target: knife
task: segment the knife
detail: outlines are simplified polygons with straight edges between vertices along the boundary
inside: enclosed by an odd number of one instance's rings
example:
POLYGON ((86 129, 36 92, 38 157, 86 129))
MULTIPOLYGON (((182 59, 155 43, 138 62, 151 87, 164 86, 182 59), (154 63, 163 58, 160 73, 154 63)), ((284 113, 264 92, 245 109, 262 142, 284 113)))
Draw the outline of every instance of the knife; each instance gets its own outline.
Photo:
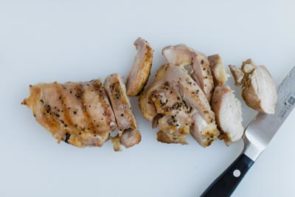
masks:
POLYGON ((280 85, 278 89, 278 102, 276 106, 275 114, 271 115, 262 113, 259 113, 254 120, 252 120, 246 128, 243 138, 244 144, 244 150, 232 164, 201 194, 201 197, 226 197, 230 196, 241 181, 244 176, 267 146, 275 134, 293 109, 295 105, 295 67, 293 67, 289 73, 280 85))

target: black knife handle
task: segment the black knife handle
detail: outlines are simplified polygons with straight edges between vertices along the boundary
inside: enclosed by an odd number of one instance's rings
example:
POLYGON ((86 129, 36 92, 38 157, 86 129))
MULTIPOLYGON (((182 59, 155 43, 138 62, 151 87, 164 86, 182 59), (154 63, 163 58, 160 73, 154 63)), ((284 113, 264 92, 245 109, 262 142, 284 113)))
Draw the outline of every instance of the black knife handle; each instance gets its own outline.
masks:
POLYGON ((242 179, 250 168, 254 163, 249 157, 244 154, 242 154, 216 179, 210 186, 209 186, 201 196, 202 197, 227 197, 231 196, 231 195, 242 179))

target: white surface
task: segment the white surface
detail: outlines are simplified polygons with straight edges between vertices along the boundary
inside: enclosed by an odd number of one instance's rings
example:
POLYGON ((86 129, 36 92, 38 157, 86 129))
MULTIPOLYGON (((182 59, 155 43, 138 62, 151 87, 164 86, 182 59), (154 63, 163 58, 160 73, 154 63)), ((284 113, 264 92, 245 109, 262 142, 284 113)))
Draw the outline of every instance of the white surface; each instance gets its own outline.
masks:
MULTIPOLYGON (((239 1, 235 0, 221 1, 183 1, 176 3, 170 0, 162 1, 151 0, 147 1, 74 1, 61 0, 43 1, 8 1, 0 0, 0 34, 1 100, 0 177, 0 197, 26 197, 76 196, 129 197, 168 197, 197 196, 231 163, 241 150, 242 142, 227 147, 220 141, 205 150, 189 138, 189 145, 167 145, 155 141, 155 132, 139 113, 136 103, 133 105, 143 137, 141 145, 118 153, 113 152, 109 142, 102 148, 91 148, 79 149, 62 143, 58 145, 47 131, 36 123, 29 109, 20 105, 21 100, 28 95, 28 84, 40 82, 82 80, 90 80, 98 77, 103 78, 110 73, 117 72, 125 76, 131 66, 135 53, 132 43, 139 35, 147 39, 155 49, 154 72, 163 60, 160 54, 160 49, 169 44, 184 43, 207 54, 221 53, 225 64, 237 64, 249 57, 259 64, 267 65, 275 80, 279 83, 295 63, 295 22, 294 1, 239 1)), ((234 196, 244 197, 253 196, 295 196, 294 184, 295 170, 294 140, 295 136, 294 127, 295 113, 293 112, 269 147, 252 168, 236 191, 234 196)), ((244 108, 246 122, 254 115, 253 111, 244 108)))

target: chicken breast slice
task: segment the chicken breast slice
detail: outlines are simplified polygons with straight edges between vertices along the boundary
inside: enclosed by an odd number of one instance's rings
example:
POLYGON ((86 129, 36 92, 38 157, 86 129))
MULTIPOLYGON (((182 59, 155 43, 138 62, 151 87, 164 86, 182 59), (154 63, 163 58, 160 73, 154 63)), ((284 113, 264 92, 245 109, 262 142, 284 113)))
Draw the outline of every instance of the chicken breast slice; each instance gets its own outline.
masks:
POLYGON ((222 61, 221 57, 217 54, 209 56, 208 55, 209 64, 211 69, 212 77, 213 75, 214 84, 215 86, 220 85, 224 85, 226 83, 228 76, 225 70, 225 68, 222 61))
POLYGON ((141 38, 138 38, 134 43, 135 46, 137 50, 137 54, 135 58, 134 62, 128 76, 126 84, 127 90, 127 95, 130 96, 135 96, 139 94, 142 90, 147 82, 149 77, 152 65, 153 55, 153 50, 150 46, 148 42, 141 38))
POLYGON ((152 94, 161 87, 164 82, 166 82, 162 79, 165 78, 166 69, 167 69, 169 65, 167 64, 165 64, 160 67, 157 72, 154 80, 150 86, 146 88, 146 90, 141 93, 139 97, 139 107, 141 112, 145 119, 150 120, 148 121, 153 121, 154 118, 157 114, 156 108, 152 100, 152 94))
POLYGON ((237 85, 241 84, 242 88, 242 96, 246 104, 253 109, 261 112, 271 114, 275 113, 275 108, 277 101, 277 95, 276 86, 269 72, 265 66, 256 66, 251 59, 247 59, 249 60, 244 61, 240 69, 234 66, 230 66, 231 71, 237 85))
POLYGON ((209 102, 211 99, 212 93, 214 86, 213 76, 212 75, 209 62, 207 58, 204 54, 197 52, 193 59, 193 63, 192 68, 193 72, 192 76, 193 78, 198 84, 201 88, 205 94, 209 102))
POLYGON ((270 74, 266 68, 265 66, 257 66, 253 72, 246 76, 245 81, 243 84, 242 91, 242 96, 248 106, 256 110, 264 113, 273 114, 275 113, 275 108, 277 101, 277 93, 275 84, 270 74))
POLYGON ((193 58, 195 54, 194 50, 190 48, 183 44, 177 44, 179 45, 172 46, 168 46, 162 49, 162 54, 168 63, 169 64, 179 66, 191 65, 192 63, 193 58))
POLYGON ((217 86, 214 91, 212 99, 212 108, 215 113, 216 117, 216 120, 218 127, 222 132, 220 136, 220 138, 224 140, 226 144, 229 144, 236 141, 240 140, 243 136, 244 128, 242 124, 242 112, 241 105, 239 101, 235 96, 232 91, 231 88, 224 86, 217 86))
MULTIPOLYGON (((210 105, 204 93, 197 83, 192 79, 190 75, 187 74, 186 70, 182 67, 169 65, 165 70, 165 79, 170 81, 170 83, 175 84, 178 88, 180 96, 181 94, 181 99, 185 102, 188 107, 189 113, 191 113, 191 109, 197 110, 201 117, 205 120, 206 124, 204 127, 200 125, 199 133, 204 134, 208 133, 212 134, 212 139, 216 139, 218 137, 219 133, 216 126, 215 121, 215 117, 214 113, 211 109, 210 105)), ((199 140, 202 146, 210 145, 210 143, 204 143, 199 140)))
POLYGON ((22 102, 32 109, 34 114, 36 114, 37 121, 51 132, 58 141, 63 140, 68 143, 79 147, 88 146, 101 146, 108 138, 110 131, 116 127, 114 120, 114 116, 107 101, 107 98, 96 89, 94 83, 100 83, 98 80, 87 83, 71 83, 71 82, 64 84, 55 83, 47 84, 38 84, 31 87, 31 95, 22 102))
POLYGON ((120 131, 119 134, 121 142, 125 147, 130 147, 134 145, 139 143, 141 140, 140 134, 138 130, 137 131, 137 126, 135 118, 133 114, 129 100, 126 94, 126 90, 125 86, 122 81, 121 77, 117 74, 112 74, 105 79, 104 86, 110 100, 112 108, 114 112, 117 124, 118 127, 120 131))
POLYGON ((216 140, 219 135, 219 131, 216 129, 216 125, 208 123, 200 114, 197 110, 193 113, 192 120, 193 122, 191 127, 190 132, 192 136, 201 146, 206 147, 212 144, 213 141, 216 140))

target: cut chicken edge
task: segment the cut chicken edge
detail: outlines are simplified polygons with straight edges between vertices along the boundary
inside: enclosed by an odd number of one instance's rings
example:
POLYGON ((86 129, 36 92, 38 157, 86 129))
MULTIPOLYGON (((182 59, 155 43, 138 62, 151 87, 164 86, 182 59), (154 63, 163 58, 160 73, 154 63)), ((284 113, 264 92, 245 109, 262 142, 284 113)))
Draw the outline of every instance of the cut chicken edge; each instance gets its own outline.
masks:
POLYGON ((111 104, 112 108, 114 112, 117 124, 119 131, 118 136, 120 136, 120 142, 126 147, 130 147, 140 142, 141 138, 140 134, 137 130, 137 125, 136 120, 132 111, 130 103, 126 93, 126 89, 124 84, 123 83, 121 78, 120 75, 116 74, 110 74, 105 80, 104 86, 111 104))
POLYGON ((198 84, 201 88, 203 92, 204 92, 206 96, 208 101, 212 100, 211 99, 212 93, 214 87, 214 83, 212 73, 210 67, 209 61, 207 57, 203 54, 199 52, 193 57, 192 71, 193 69, 192 77, 198 84))
POLYGON ((275 108, 277 101, 277 92, 275 83, 272 78, 271 75, 265 66, 256 66, 254 70, 253 70, 249 73, 245 75, 242 86, 242 96, 246 104, 253 109, 264 113, 270 114, 274 114, 275 112, 275 108))
POLYGON ((206 147, 210 146, 214 140, 215 141, 218 138, 220 133, 216 127, 216 124, 212 123, 207 123, 207 121, 200 115, 198 111, 195 111, 192 116, 193 122, 190 132, 192 136, 201 146, 206 147))
POLYGON ((244 74, 242 70, 234 65, 229 65, 229 68, 234 80, 236 86, 238 86, 242 85, 243 77, 244 79, 244 74))
POLYGON ((173 143, 174 144, 187 144, 186 137, 188 135, 184 134, 177 134, 173 132, 169 132, 160 130, 157 133, 157 140, 160 142, 169 144, 173 143))
POLYGON ((187 46, 183 44, 179 44, 173 46, 171 45, 166 47, 162 49, 162 54, 168 63, 172 65, 179 66, 191 65, 192 64, 192 60, 195 53, 194 50, 187 46))
POLYGON ((241 139, 243 135, 244 131, 244 128, 242 124, 242 113, 241 104, 237 98, 235 96, 232 89, 230 87, 224 86, 217 86, 214 91, 211 104, 212 104, 212 108, 215 113, 216 117, 216 122, 221 132, 220 139, 224 140, 224 142, 228 145, 241 139))
POLYGON ((138 38, 134 43, 135 46, 137 50, 137 54, 134 60, 132 67, 130 71, 126 82, 127 94, 129 96, 135 96, 139 95, 142 90, 143 90, 145 85, 147 84, 151 69, 152 65, 153 57, 153 50, 147 41, 141 38, 138 38))
POLYGON ((125 130, 122 135, 120 139, 121 144, 122 144, 127 148, 128 148, 140 143, 141 139, 141 135, 139 131, 135 129, 134 130, 128 129, 129 130, 125 130))
POLYGON ((223 64, 222 59, 219 54, 215 54, 215 55, 208 56, 208 58, 214 82, 214 86, 220 85, 224 85, 226 82, 228 78, 228 76, 225 70, 225 68, 223 64))
MULTIPOLYGON (((162 68, 163 71, 161 75, 163 76, 161 81, 168 81, 175 86, 175 88, 179 93, 183 100, 190 106, 194 108, 196 108, 200 111, 201 115, 205 117, 206 121, 210 122, 214 121, 214 114, 206 97, 204 93, 200 87, 192 78, 183 67, 176 66, 172 65, 168 65, 162 68)), ((160 84, 158 80, 154 82, 160 84)), ((154 87, 158 87, 160 86, 156 86, 154 87)))

